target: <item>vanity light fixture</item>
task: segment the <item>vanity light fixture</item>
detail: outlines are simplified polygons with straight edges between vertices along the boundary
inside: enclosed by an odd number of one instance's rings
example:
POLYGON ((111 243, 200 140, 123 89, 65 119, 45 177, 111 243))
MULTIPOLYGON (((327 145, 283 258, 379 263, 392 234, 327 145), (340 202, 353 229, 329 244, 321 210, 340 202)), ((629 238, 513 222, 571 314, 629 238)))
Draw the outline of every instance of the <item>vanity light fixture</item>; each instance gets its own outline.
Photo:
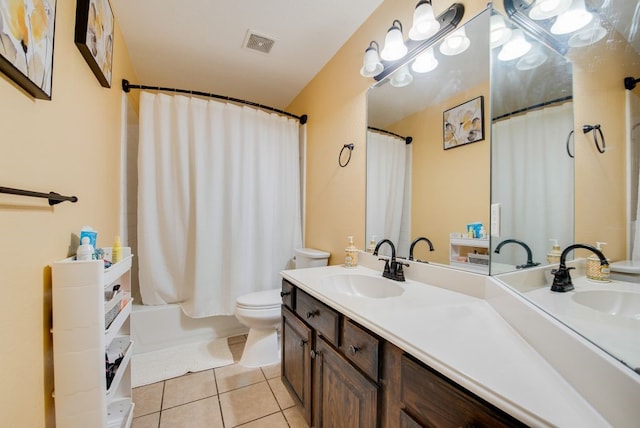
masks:
POLYGON ((433 47, 429 47, 423 52, 417 56, 411 67, 412 70, 417 73, 426 73, 431 71, 435 69, 438 65, 438 61, 435 57, 433 47))
POLYGON ((365 51, 363 63, 363 67, 361 68, 360 73, 363 77, 373 77, 377 75, 383 71, 384 67, 381 62, 379 55, 379 46, 377 42, 371 40, 369 47, 365 51))
POLYGON ((593 24, 571 35, 568 41, 568 45, 571 47, 582 47, 594 44, 603 39, 608 32, 603 28, 597 19, 593 24))
POLYGON ((409 31, 409 38, 418 41, 424 40, 436 34, 440 28, 440 23, 436 20, 431 2, 431 0, 420 0, 416 6, 413 16, 413 24, 409 31))
POLYGON ((445 55, 452 56, 457 55, 465 51, 469 48, 470 44, 470 39, 466 35, 464 27, 461 27, 445 38, 440 46, 440 52, 445 55))
MULTIPOLYGON (((375 56, 379 47, 376 42, 371 42, 369 47, 365 51, 365 57, 363 61, 363 66, 359 73, 365 77, 373 76, 376 81, 380 81, 393 73, 404 65, 408 64, 428 48, 432 46, 443 37, 455 30, 464 15, 464 5, 460 3, 454 3, 443 12, 435 18, 438 28, 435 33, 422 40, 414 40, 411 35, 405 42, 402 38, 402 23, 395 19, 386 35, 384 48, 380 51, 382 70, 376 65, 375 56)), ((422 18, 424 11, 431 8, 431 1, 420 0, 414 12, 419 23, 422 18)), ((406 81, 406 76, 401 80, 399 75, 395 80, 398 84, 400 80, 406 81)))
POLYGON ((401 67, 392 75, 390 80, 390 84, 395 87, 404 87, 409 85, 413 80, 413 76, 410 72, 408 67, 406 64, 401 67))
POLYGON ((408 49, 404 42, 402 31, 403 31, 401 22, 397 19, 393 21, 392 25, 389 29, 385 38, 385 43, 380 55, 382 59, 389 61, 394 61, 402 58, 408 53, 408 49))
POLYGON ((572 0, 570 8, 566 11, 558 16, 555 22, 550 29, 551 33, 559 35, 566 34, 579 30, 591 22, 593 15, 586 10, 584 0, 572 0))
POLYGON ((512 31, 506 24, 502 15, 496 14, 491 16, 490 21, 490 45, 491 49, 497 48, 507 42, 511 38, 512 31))
POLYGON ((526 39, 523 30, 519 29, 514 29, 511 37, 509 41, 503 45, 498 55, 498 59, 502 61, 510 61, 521 57, 530 51, 532 46, 526 39))
POLYGON ((571 5, 572 1, 570 0, 536 0, 528 15, 531 19, 538 20, 542 20, 552 18, 561 14, 567 11, 571 5))

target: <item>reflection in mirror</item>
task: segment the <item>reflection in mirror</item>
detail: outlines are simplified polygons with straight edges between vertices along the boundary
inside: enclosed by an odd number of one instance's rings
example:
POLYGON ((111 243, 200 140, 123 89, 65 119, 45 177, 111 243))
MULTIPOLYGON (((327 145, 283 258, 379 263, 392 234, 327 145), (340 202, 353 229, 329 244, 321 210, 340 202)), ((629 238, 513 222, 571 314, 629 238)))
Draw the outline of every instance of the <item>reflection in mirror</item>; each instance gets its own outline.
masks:
MULTIPOLYGON (((624 228, 623 199, 600 197, 602 190, 616 194, 624 184, 622 177, 627 176, 628 247, 626 257, 620 249, 613 250, 618 256, 613 259, 610 282, 595 277, 587 278, 586 262, 581 254, 572 264, 577 269, 572 273, 574 290, 562 293, 550 291, 551 267, 513 270, 496 277, 519 292, 530 301, 635 371, 640 373, 640 276, 615 271, 617 265, 627 268, 632 264, 618 259, 638 256, 637 207, 639 151, 634 146, 634 128, 638 123, 638 91, 626 93, 626 113, 622 94, 624 76, 640 76, 640 35, 637 31, 639 9, 636 2, 605 2, 598 0, 587 0, 586 4, 593 15, 591 24, 582 30, 557 37, 556 45, 573 62, 573 68, 565 63, 566 74, 562 74, 562 62, 558 58, 557 66, 543 75, 543 80, 523 80, 525 88, 512 87, 504 91, 523 95, 523 90, 537 93, 574 71, 575 83, 566 87, 572 89, 576 118, 575 147, 571 140, 569 150, 575 155, 576 183, 584 193, 576 200, 581 208, 574 213, 581 227, 575 232, 583 237, 615 243, 624 228), (605 154, 593 147, 593 138, 581 136, 584 123, 601 123, 606 135, 616 137, 608 139, 605 154), (584 221, 593 215, 591 208, 603 201, 615 201, 608 212, 597 208, 598 218, 594 222, 584 221), (628 158, 626 173, 623 164, 624 152, 628 158)), ((562 243, 561 230, 541 228, 540 236, 528 235, 541 219, 533 206, 514 219, 516 237, 535 245, 536 239, 542 240, 540 249, 533 249, 534 261, 546 262, 545 254, 552 244, 547 239, 558 238, 563 249, 571 242, 571 235, 562 243)), ((503 168, 511 168, 514 160, 504 161, 509 165, 499 166, 504 149, 497 152, 501 143, 500 119, 492 127, 493 135, 492 202, 501 202, 503 180, 499 178, 503 168)), ((553 152, 554 162, 563 157, 567 163, 565 142, 567 128, 558 128, 558 137, 547 136, 543 139, 558 139, 558 143, 539 152, 525 152, 528 158, 553 152)), ((547 170, 536 177, 541 182, 553 177, 553 193, 562 196, 572 191, 561 177, 554 177, 555 171, 547 170)), ((539 205, 546 206, 547 216, 544 220, 550 225, 565 221, 555 202, 540 198, 539 205)), ((512 16, 517 20, 527 19, 529 9, 539 3, 505 0, 505 9, 516 8, 520 11, 512 16)), ((498 260, 509 266, 524 259, 524 250, 514 247, 516 260, 503 260, 492 257, 492 272, 499 272, 498 260)), ((509 72, 516 73, 512 67, 509 71, 497 69, 494 63, 492 81, 509 83, 509 72)), ((542 22, 542 33, 553 34, 554 17, 542 22)), ((519 172, 522 168, 512 170, 513 187, 517 185, 519 176, 528 176, 519 172)), ((504 228, 510 216, 504 210, 500 240, 505 239, 504 228)), ((553 118, 561 118, 564 105, 559 104, 553 118)), ((518 136, 507 143, 513 144, 527 136, 518 136)), ((563 98, 558 89, 552 99, 563 98)), ((547 59, 543 67, 554 54, 547 50, 547 59)), ((530 192, 528 184, 520 191, 530 192)), ((537 25, 533 20, 525 25, 537 25)))
POLYGON ((492 232, 491 274, 495 274, 548 262, 547 255, 555 241, 563 248, 573 243, 574 225, 574 173, 572 153, 573 139, 572 65, 560 54, 527 36, 506 18, 494 11, 491 20, 493 30, 512 35, 508 42, 502 43, 498 34, 493 37, 491 53, 491 99, 492 133, 491 200, 493 212, 499 212, 499 222, 492 232), (525 49, 519 51, 512 39, 517 33, 525 49), (498 246, 509 239, 518 240, 518 245, 498 246))
MULTIPOLYGON (((377 129, 367 131, 366 242, 388 238, 394 242, 399 256, 408 258, 411 241, 424 236, 432 242, 434 251, 430 251, 429 246, 421 243, 414 248, 414 259, 460 267, 488 274, 488 239, 462 239, 463 232, 467 232, 467 224, 480 222, 488 229, 490 175, 489 114, 484 115, 484 139, 445 150, 443 113, 481 96, 485 112, 489 111, 489 20, 490 12, 487 10, 465 23, 462 31, 451 32, 451 37, 464 34, 468 40, 458 39, 460 45, 468 45, 467 49, 454 55, 455 49, 442 48, 443 40, 439 41, 405 68, 401 68, 371 88, 367 95, 368 127, 377 129), (451 246, 451 233, 460 234, 459 242, 451 246), (398 78, 396 74, 409 72, 412 78, 398 78), (469 252, 474 256, 475 265, 468 262, 469 252), (403 137, 412 136, 412 143, 407 145, 403 137)), ((469 135, 468 129, 474 118, 460 122, 456 125, 460 134, 469 135)))

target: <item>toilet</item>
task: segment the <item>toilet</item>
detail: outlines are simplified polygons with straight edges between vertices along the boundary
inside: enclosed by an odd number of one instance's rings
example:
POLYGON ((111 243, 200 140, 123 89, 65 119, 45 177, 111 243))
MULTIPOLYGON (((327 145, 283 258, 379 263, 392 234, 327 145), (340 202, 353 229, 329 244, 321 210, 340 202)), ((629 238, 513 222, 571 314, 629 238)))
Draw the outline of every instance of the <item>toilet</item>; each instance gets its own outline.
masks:
MULTIPOLYGON (((280 347, 278 337, 278 332, 281 322, 281 286, 274 289, 250 293, 240 296, 236 299, 235 314, 238 321, 249 328, 247 340, 239 364, 246 367, 257 367, 275 364, 280 361, 280 347)), ((303 268, 327 266, 330 253, 315 249, 307 248, 295 249, 295 269, 303 268)))

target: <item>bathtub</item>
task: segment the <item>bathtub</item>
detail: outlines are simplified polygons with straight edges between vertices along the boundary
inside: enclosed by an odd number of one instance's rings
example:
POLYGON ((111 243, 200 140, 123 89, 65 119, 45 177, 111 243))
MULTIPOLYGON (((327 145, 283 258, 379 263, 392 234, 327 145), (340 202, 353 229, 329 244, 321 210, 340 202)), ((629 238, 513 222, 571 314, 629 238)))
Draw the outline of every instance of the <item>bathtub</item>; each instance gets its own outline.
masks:
POLYGON ((131 334, 134 345, 133 355, 166 349, 172 347, 213 340, 247 333, 248 329, 237 321, 234 316, 220 316, 201 318, 191 318, 185 315, 178 304, 172 304, 153 306, 134 304, 132 309, 131 320, 131 334))

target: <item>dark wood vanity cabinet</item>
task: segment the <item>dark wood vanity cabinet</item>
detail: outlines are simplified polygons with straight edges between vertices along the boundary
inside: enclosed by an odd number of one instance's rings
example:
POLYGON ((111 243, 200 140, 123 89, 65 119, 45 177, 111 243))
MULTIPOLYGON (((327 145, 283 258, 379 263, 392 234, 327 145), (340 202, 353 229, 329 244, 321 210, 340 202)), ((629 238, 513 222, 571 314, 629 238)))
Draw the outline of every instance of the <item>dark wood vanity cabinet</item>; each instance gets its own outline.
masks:
POLYGON ((473 427, 518 427, 526 426, 504 412, 473 394, 325 304, 283 280, 283 298, 282 315, 282 380, 298 403, 308 424, 314 427, 364 428, 473 427))

